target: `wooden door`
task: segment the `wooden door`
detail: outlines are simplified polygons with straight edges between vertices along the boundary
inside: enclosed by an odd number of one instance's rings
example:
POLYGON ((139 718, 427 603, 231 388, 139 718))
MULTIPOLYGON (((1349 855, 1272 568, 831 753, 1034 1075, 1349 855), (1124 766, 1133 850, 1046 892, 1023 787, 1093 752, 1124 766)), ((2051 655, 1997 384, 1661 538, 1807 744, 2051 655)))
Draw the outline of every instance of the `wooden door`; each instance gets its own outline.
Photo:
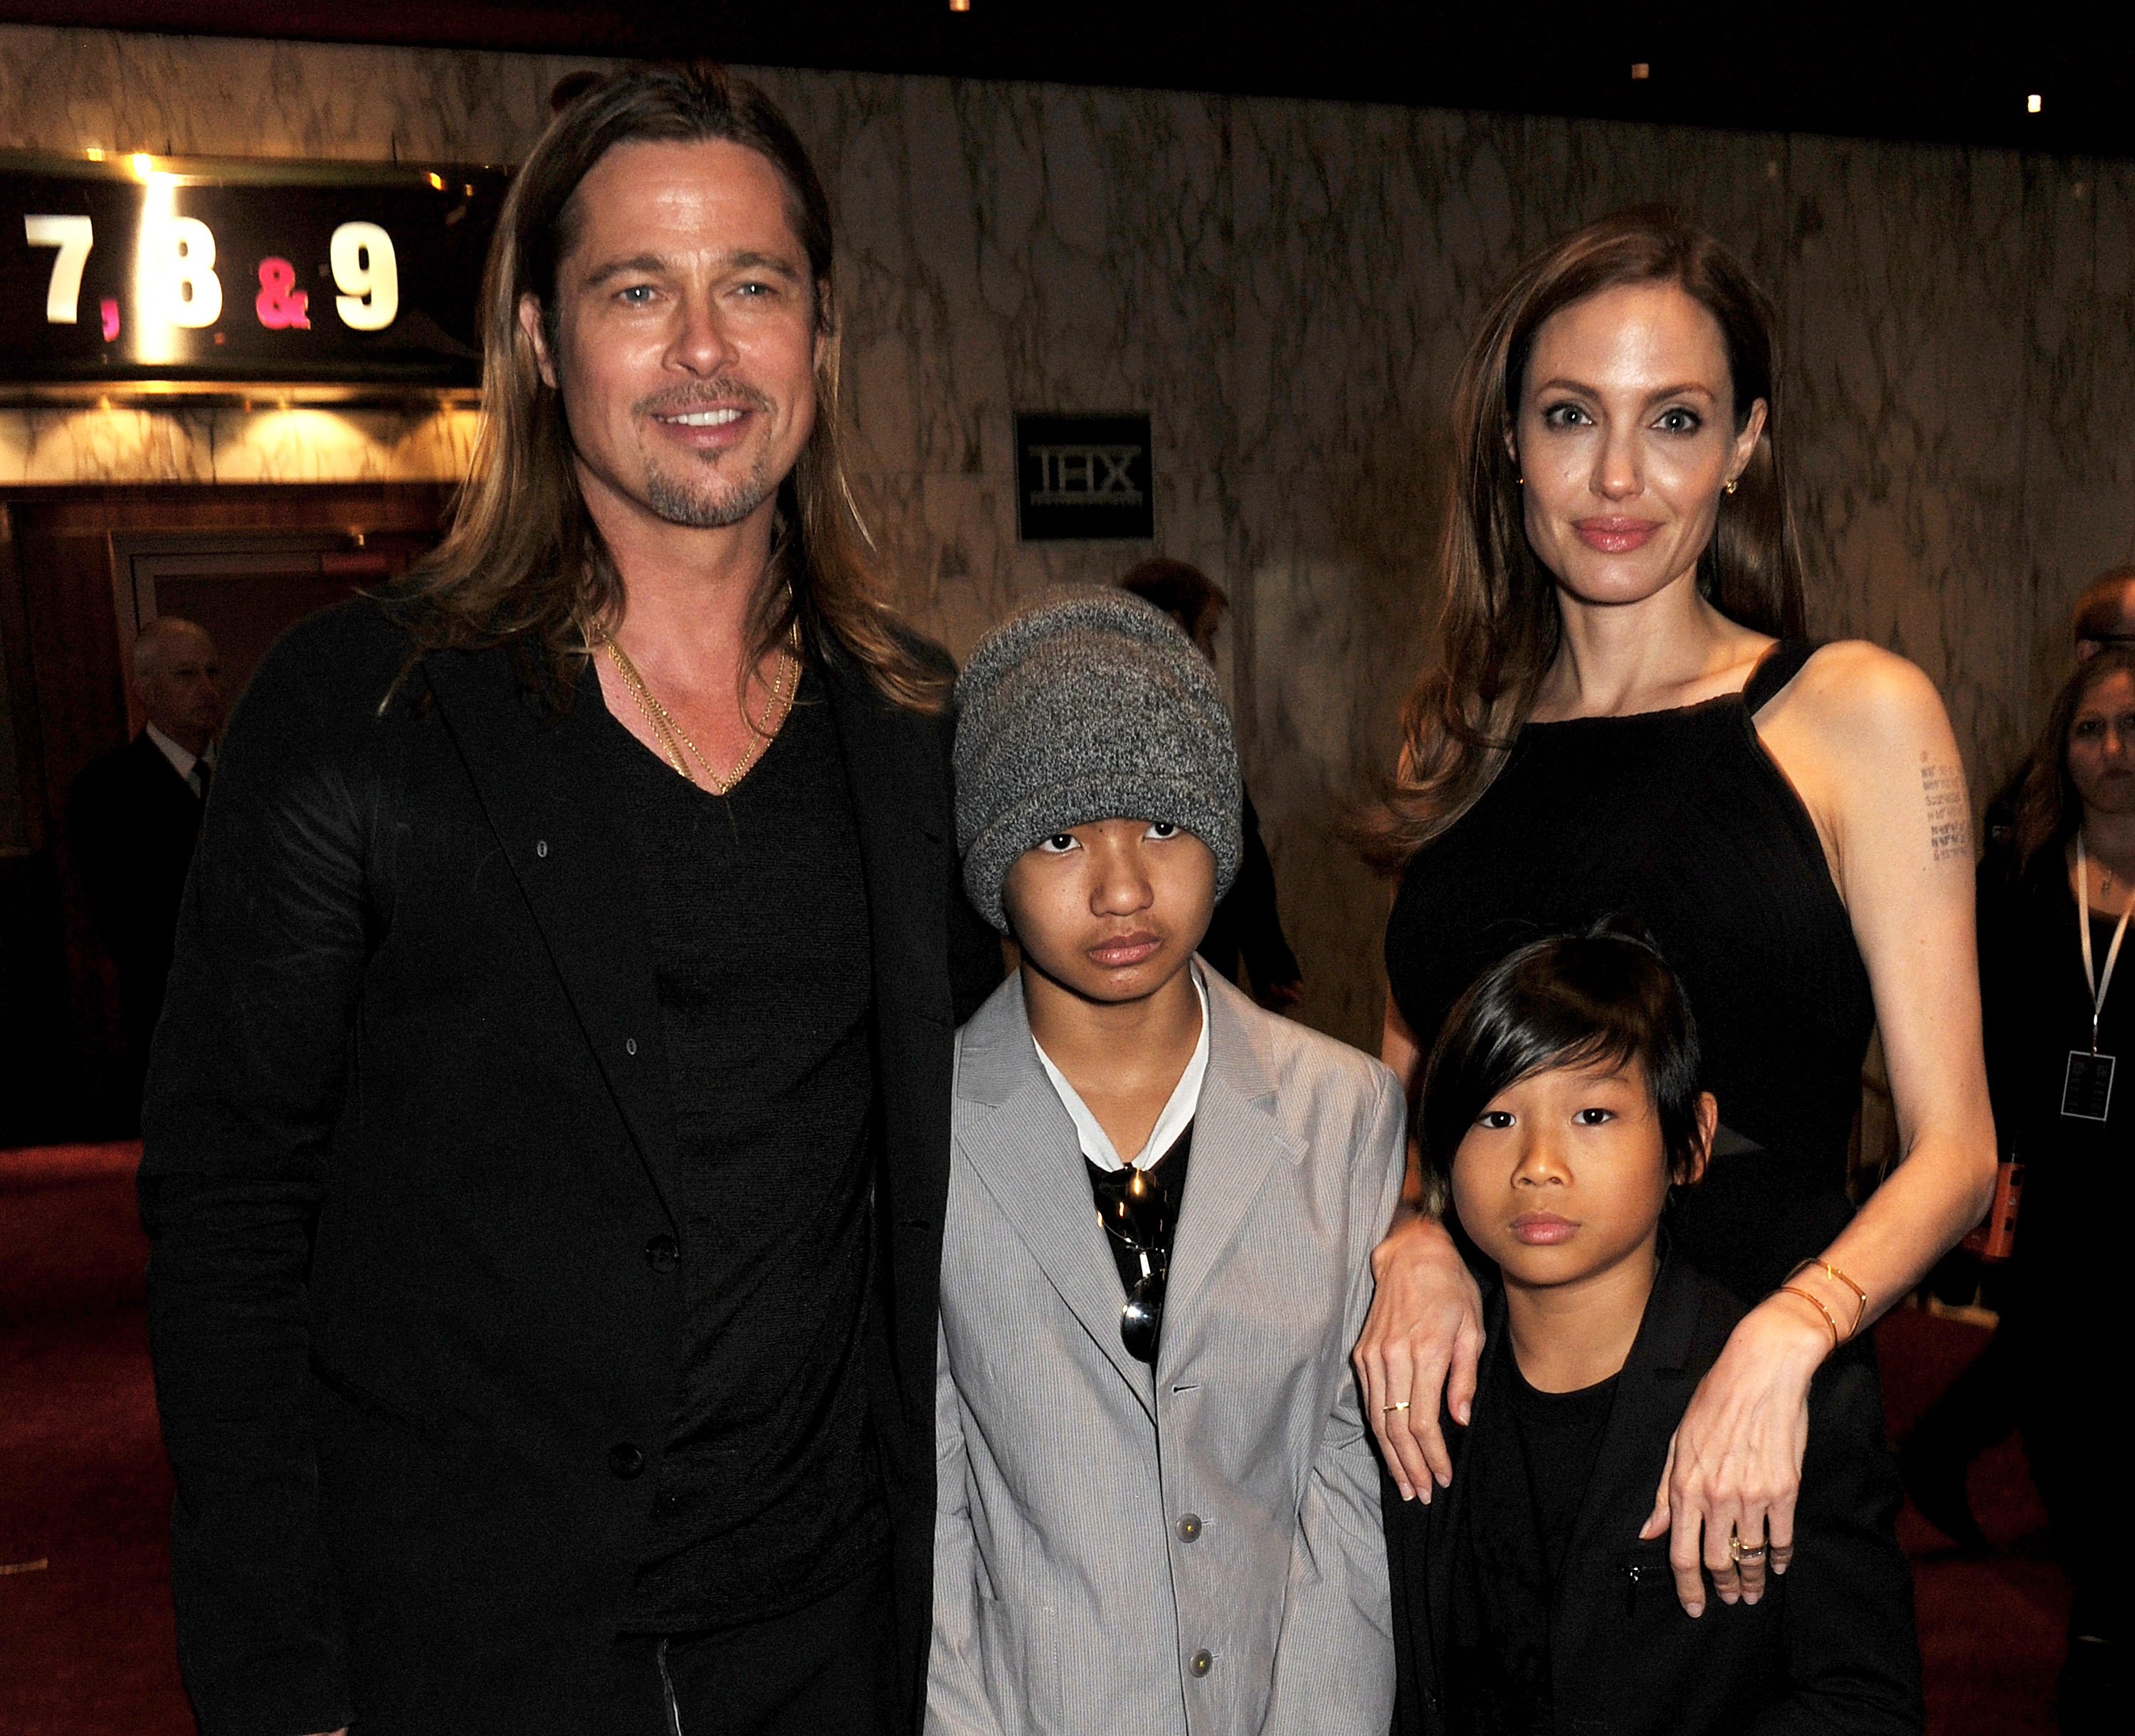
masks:
POLYGON ((199 621, 219 641, 226 696, 233 699, 274 639, 298 618, 356 591, 387 584, 438 539, 450 493, 440 485, 84 487, 22 491, 0 499, 0 684, 12 725, 13 801, 1 791, 0 898, 0 1146, 56 1138, 111 1137, 130 1130, 138 1116, 138 1085, 119 1013, 114 977, 74 886, 61 821, 67 789, 91 761, 124 746, 143 723, 128 680, 132 640, 150 620, 169 615, 199 621), (25 1044, 20 1066, 8 1059, 11 1034, 25 1044))

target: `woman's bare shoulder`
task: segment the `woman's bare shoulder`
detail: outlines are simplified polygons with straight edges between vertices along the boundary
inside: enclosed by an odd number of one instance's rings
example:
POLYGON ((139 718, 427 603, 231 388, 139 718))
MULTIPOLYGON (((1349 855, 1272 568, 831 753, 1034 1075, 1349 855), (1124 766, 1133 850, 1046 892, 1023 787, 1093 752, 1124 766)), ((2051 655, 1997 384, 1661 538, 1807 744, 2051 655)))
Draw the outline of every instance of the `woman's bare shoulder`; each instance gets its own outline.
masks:
POLYGON ((1948 740, 1949 728, 1942 697, 1925 673, 1907 659, 1864 640, 1842 640, 1819 647, 1795 678, 1758 713, 1760 730, 1795 733, 1843 761, 1905 748, 1932 748, 1948 740))
POLYGON ((1888 830, 1890 815, 1928 791, 1938 802, 1963 804, 1965 773, 1940 696, 1925 674, 1910 660, 1866 641, 1849 639, 1824 645, 1755 716, 1756 732, 1811 814, 1842 897, 1862 840, 1888 830))

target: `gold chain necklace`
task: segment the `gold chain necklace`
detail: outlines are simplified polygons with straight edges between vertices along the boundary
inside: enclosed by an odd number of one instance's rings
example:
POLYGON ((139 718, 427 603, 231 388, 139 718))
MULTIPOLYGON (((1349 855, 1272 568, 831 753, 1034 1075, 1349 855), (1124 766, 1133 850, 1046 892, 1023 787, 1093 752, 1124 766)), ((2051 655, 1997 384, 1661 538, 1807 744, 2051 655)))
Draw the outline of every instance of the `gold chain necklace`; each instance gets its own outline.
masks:
POLYGON ((760 758, 784 720, 797 687, 798 660, 786 645, 779 648, 774 679, 762 715, 754 724, 754 740, 743 757, 723 777, 649 688, 635 664, 603 627, 593 629, 659 742, 663 756, 680 776, 721 797, 726 796, 760 758), (693 757, 705 776, 701 781, 689 768, 693 757), (792 689, 787 684, 789 671, 794 678, 792 689))

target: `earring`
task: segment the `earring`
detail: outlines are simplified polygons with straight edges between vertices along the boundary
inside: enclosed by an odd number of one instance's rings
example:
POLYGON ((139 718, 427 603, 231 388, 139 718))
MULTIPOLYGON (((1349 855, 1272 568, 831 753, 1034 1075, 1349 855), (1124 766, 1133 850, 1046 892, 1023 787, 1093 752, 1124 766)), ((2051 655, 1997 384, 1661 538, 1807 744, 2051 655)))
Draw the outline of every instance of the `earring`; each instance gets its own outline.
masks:
POLYGON ((1516 476, 1516 486, 1524 486, 1524 478, 1523 474, 1516 476))
POLYGON ((1736 492, 1738 485, 1737 478, 1730 477, 1724 485, 1724 492, 1731 496, 1736 492))

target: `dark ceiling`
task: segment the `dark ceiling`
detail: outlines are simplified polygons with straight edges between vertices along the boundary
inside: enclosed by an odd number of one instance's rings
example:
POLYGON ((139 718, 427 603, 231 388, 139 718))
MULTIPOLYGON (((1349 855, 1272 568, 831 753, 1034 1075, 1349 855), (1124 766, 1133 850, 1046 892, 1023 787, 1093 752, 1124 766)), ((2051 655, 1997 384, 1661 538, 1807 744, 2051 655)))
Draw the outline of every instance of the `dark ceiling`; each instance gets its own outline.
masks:
POLYGON ((1093 0, 974 0, 960 13, 945 0, 769 0, 573 6, 453 0, 381 5, 289 0, 269 6, 236 0, 0 0, 0 20, 168 31, 605 54, 704 53, 740 63, 1333 98, 2007 147, 2054 152, 2135 157, 2129 62, 2070 7, 2042 7, 2030 25, 2012 7, 1969 17, 1949 5, 1669 7, 1545 3, 1395 4, 1389 0, 1307 0, 1280 8, 1093 0))

